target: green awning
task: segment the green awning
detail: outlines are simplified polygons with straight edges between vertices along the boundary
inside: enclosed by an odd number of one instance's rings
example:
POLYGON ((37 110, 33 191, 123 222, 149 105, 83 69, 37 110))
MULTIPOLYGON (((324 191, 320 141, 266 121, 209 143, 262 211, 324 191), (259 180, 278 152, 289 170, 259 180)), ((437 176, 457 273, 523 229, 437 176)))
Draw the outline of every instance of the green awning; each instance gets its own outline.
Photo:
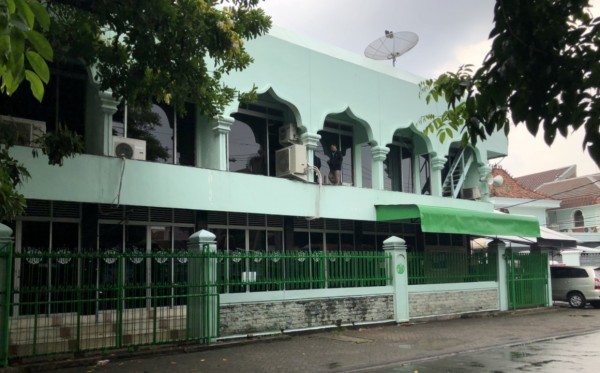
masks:
POLYGON ((409 204, 405 205, 375 205, 377 221, 387 221, 411 219, 419 218, 422 232, 479 235, 491 236, 502 235, 534 237, 540 237, 539 223, 536 217, 489 212, 476 211, 457 208, 409 204))

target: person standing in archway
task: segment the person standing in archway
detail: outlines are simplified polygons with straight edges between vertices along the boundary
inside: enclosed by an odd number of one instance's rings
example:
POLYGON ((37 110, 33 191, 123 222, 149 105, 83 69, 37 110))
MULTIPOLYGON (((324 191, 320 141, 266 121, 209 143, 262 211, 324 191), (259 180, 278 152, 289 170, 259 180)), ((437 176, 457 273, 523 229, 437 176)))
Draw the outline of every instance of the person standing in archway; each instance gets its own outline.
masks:
POLYGON ((330 172, 328 176, 330 184, 335 185, 341 185, 342 181, 341 180, 341 170, 343 159, 342 153, 337 149, 337 145, 331 143, 330 148, 330 152, 327 154, 329 158, 328 163, 330 172))

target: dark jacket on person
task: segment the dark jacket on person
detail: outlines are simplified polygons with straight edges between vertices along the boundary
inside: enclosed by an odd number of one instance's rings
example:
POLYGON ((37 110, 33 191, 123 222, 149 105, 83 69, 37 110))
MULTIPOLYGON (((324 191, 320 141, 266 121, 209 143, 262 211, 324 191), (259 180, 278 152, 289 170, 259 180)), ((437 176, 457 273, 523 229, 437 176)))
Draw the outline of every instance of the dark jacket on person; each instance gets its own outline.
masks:
POLYGON ((334 152, 330 152, 328 155, 330 159, 328 160, 328 164, 331 171, 336 171, 341 170, 342 163, 343 159, 342 153, 338 150, 334 152))

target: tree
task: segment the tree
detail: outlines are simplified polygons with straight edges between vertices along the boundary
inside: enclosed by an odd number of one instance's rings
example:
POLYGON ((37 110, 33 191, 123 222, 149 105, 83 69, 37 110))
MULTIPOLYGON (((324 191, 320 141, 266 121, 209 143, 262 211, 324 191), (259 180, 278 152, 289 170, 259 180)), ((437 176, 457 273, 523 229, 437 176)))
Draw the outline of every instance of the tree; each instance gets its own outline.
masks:
POLYGON ((494 26, 490 34, 492 46, 481 67, 473 73, 470 66, 462 66, 457 73, 446 73, 420 84, 427 101, 443 98, 448 104, 447 110, 439 116, 429 114, 421 119, 426 122, 425 133, 436 133, 442 142, 461 130, 463 144, 470 142, 475 144, 497 130, 503 130, 508 134, 511 120, 515 125, 525 124, 534 137, 542 127, 545 141, 550 146, 558 133, 565 137, 573 130, 583 127, 585 134, 583 145, 596 163, 600 166, 600 135, 599 131, 600 115, 600 19, 591 17, 589 0, 574 0, 567 2, 555 0, 497 0, 494 9, 494 26))
MULTIPOLYGON (((155 101, 170 104, 180 113, 185 111, 185 102, 191 102, 205 115, 211 117, 219 115, 227 104, 237 96, 244 99, 253 93, 242 93, 221 83, 221 77, 229 72, 246 68, 253 60, 245 50, 243 42, 268 32, 270 20, 258 6, 260 0, 154 0, 150 1, 126 0, 0 0, 0 94, 12 95, 25 79, 29 82, 32 95, 42 101, 44 84, 51 79, 47 63, 71 60, 79 60, 94 68, 94 78, 102 90, 112 91, 114 97, 126 101, 132 107, 147 111, 155 101)), ((6 153, 0 159, 0 205, 17 207, 0 210, 0 219, 8 219, 22 213, 23 196, 15 192, 15 188, 27 175, 25 169, 6 153), (10 177, 15 172, 20 172, 17 178, 10 177)), ((62 157, 81 151, 80 145, 71 142, 43 141, 42 148, 56 164, 62 164, 62 157), (72 144, 70 149, 56 148, 54 144, 72 144)), ((65 136, 73 141, 77 134, 63 131, 52 135, 56 137, 65 136)))

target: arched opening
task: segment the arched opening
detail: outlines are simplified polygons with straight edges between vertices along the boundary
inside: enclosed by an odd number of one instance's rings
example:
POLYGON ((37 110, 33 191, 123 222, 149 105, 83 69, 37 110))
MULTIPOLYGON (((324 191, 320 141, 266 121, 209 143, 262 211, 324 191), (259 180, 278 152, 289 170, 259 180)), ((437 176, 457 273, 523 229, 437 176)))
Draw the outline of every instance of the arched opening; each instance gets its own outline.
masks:
POLYGON ((427 195, 431 195, 431 174, 430 159, 427 146, 424 140, 419 136, 409 129, 397 130, 391 143, 386 145, 390 150, 384 162, 384 190, 412 193, 427 195))
POLYGON ((583 232, 583 227, 585 226, 584 222, 584 218, 583 214, 581 210, 576 210, 574 213, 573 217, 574 221, 574 226, 577 228, 573 231, 579 232, 583 232))
POLYGON ((335 184, 335 172, 337 168, 332 151, 332 146, 336 147, 342 157, 339 167, 340 184, 347 185, 360 185, 364 187, 371 187, 371 173, 372 163, 368 129, 367 125, 355 117, 349 109, 339 114, 331 114, 327 116, 322 130, 318 132, 321 138, 314 155, 321 161, 320 171, 324 178, 324 183, 335 184))
POLYGON ((146 141, 146 160, 163 163, 193 166, 195 162, 195 129, 196 125, 195 106, 187 103, 184 115, 178 114, 173 106, 162 103, 153 105, 149 110, 144 110, 127 106, 121 104, 118 111, 113 116, 113 124, 112 131, 114 136, 122 136, 146 141), (127 110, 127 129, 125 125, 125 110, 127 110))
MULTIPOLYGON (((276 176, 276 151, 288 145, 285 141, 280 141, 279 132, 285 124, 289 124, 297 130, 296 119, 289 107, 275 98, 272 91, 259 95, 256 102, 241 104, 236 112, 232 115, 235 119, 228 136, 228 171, 268 176, 276 176)), ((296 130, 294 141, 299 141, 296 130)))

